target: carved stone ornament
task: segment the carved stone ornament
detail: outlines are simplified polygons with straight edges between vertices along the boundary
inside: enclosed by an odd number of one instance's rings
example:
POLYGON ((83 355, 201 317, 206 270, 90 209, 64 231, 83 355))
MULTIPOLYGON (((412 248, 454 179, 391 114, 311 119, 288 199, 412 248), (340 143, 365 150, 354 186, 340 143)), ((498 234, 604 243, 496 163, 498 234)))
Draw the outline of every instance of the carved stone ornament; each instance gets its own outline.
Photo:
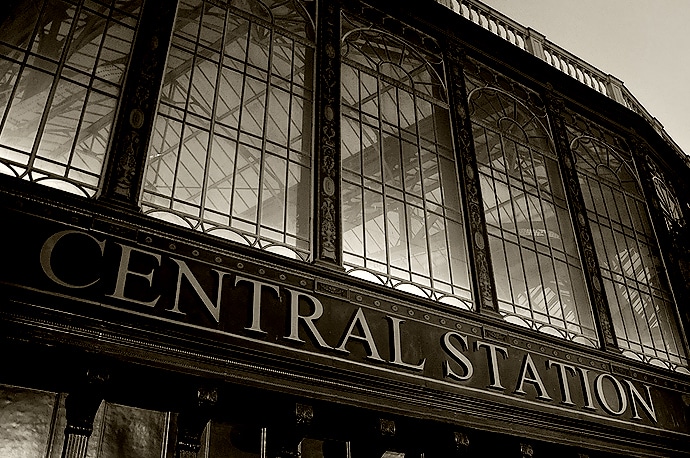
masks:
POLYGON ((314 412, 313 407, 305 404, 297 403, 295 411, 296 417, 296 421, 297 425, 304 426, 310 425, 312 421, 314 416, 314 412))
POLYGON ((378 429, 381 436, 393 437, 396 433, 396 425, 394 421, 385 419, 379 419, 378 429))
POLYGON ((534 456, 534 452, 533 448, 531 444, 522 444, 521 442, 520 447, 521 458, 531 458, 534 456))
POLYGON ((340 266, 339 215, 340 202, 339 189, 339 170, 340 126, 340 90, 339 83, 340 61, 340 7, 338 1, 323 1, 320 6, 321 13, 318 26, 319 43, 318 56, 317 104, 319 104, 317 123, 316 148, 317 179, 319 183, 316 199, 318 212, 316 235, 317 239, 317 247, 316 260, 336 266, 340 266))
POLYGON ((460 452, 465 452, 470 444, 470 440, 468 436, 464 433, 460 432, 454 432, 454 438, 456 450, 460 452))
POLYGON ((286 418, 278 423, 268 434, 272 438, 268 446, 268 454, 270 458, 299 458, 301 454, 300 442, 308 435, 308 431, 311 426, 314 415, 314 410, 312 406, 300 403, 295 403, 294 408, 286 418))

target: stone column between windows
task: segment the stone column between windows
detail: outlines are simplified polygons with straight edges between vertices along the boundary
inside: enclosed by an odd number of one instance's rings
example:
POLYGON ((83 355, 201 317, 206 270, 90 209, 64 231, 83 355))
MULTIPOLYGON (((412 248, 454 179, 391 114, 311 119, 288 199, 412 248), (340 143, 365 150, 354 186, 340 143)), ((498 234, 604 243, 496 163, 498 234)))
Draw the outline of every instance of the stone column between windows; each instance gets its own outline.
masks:
POLYGON ((463 208, 465 216, 468 254, 470 259, 471 273, 477 312, 493 315, 498 315, 498 305, 489 248, 489 242, 482 199, 480 192, 481 187, 474 145, 463 66, 464 55, 459 44, 451 43, 445 55, 448 71, 448 89, 452 124, 463 208))
POLYGON ((611 313, 604 289, 604 285, 594 245, 584 200, 575 167, 575 160, 568 141, 566 128, 562 113, 564 109, 564 101, 548 88, 545 95, 547 115, 549 119, 565 187, 565 191, 575 231, 589 295, 593 305, 594 319, 600 343, 602 349, 617 352, 618 346, 612 324, 611 313))
POLYGON ((138 201, 144 177, 148 147, 152 133, 166 60, 172 34, 178 0, 147 0, 145 2, 121 98, 101 188, 98 198, 138 210, 138 201))
POLYGON ((340 156, 341 141, 340 116, 340 0, 319 0, 317 7, 317 49, 316 78, 315 161, 315 190, 314 201, 316 218, 314 228, 314 262, 328 267, 342 268, 342 231, 340 193, 341 189, 340 156))

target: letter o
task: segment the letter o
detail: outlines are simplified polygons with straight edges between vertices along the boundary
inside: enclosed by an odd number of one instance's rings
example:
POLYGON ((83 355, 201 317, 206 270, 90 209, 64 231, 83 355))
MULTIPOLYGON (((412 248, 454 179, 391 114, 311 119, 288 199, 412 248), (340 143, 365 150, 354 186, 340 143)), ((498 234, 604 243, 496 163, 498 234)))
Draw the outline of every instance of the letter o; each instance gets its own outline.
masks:
POLYGON ((603 373, 596 378, 595 383, 595 392, 600 405, 608 413, 612 415, 622 415, 627 409, 627 397, 625 393, 624 388, 620 382, 616 378, 609 374, 603 373), (619 406, 619 410, 614 410, 609 403, 605 396, 603 383, 605 379, 609 379, 611 381, 617 392, 619 406))

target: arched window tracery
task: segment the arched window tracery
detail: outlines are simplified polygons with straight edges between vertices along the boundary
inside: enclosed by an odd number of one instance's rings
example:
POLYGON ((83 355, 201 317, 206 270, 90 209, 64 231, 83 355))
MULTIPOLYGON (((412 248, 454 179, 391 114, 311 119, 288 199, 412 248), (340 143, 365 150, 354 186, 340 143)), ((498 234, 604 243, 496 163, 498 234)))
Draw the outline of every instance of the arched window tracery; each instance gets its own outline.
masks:
POLYGON ((342 156, 343 264, 349 274, 438 301, 467 309, 472 308, 466 247, 459 194, 457 170, 452 147, 449 110, 443 73, 443 63, 439 55, 421 49, 396 36, 343 15, 341 84, 342 136, 342 156))
POLYGON ((0 173, 17 177, 88 197, 94 196, 97 191, 115 119, 115 115, 141 12, 142 1, 125 2, 45 0, 41 1, 15 1, 3 5, 3 13, 0 18, 0 46, 3 50, 0 56, 0 173))
POLYGON ((510 322, 591 346, 598 346, 597 335, 578 251, 567 205, 565 192, 553 143, 545 123, 545 119, 515 97, 501 90, 488 86, 477 85, 469 95, 470 116, 473 123, 474 138, 495 281, 500 313, 510 322))
POLYGON ((688 362, 682 339, 678 329, 674 301, 655 235, 647 211, 647 206, 629 154, 593 137, 580 134, 572 140, 571 147, 576 157, 576 165, 583 194, 618 344, 625 355, 645 362, 687 373, 688 362))
POLYGON ((308 1, 248 0, 181 0, 179 8, 149 155, 142 207, 145 213, 181 225, 248 245, 303 260, 310 258, 311 206, 311 169, 313 102, 314 22, 307 9, 308 1))

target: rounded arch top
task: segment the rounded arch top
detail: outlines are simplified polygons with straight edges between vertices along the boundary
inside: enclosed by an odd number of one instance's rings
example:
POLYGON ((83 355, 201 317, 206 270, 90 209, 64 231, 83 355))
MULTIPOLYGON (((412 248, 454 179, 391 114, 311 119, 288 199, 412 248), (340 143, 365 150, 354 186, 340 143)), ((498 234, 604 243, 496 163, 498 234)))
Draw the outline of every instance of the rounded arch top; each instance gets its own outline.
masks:
POLYGON ((488 86, 473 89, 468 96, 470 115, 472 120, 512 138, 525 143, 544 152, 548 152, 555 155, 555 146, 549 130, 543 119, 518 98, 503 90, 488 86))
POLYGON ((571 142, 571 149, 575 156, 576 166, 581 172, 596 178, 603 180, 632 194, 642 198, 642 194, 639 183, 632 164, 613 148, 604 142, 588 135, 584 135, 574 138, 571 142))
POLYGON ((309 35, 313 34, 315 29, 315 24, 312 15, 307 7, 308 4, 313 4, 315 0, 230 0, 228 4, 240 10, 297 34, 303 35, 306 23, 309 35))
POLYGON ((380 28, 370 25, 366 25, 343 13, 343 33, 341 41, 341 54, 343 59, 359 66, 364 70, 375 71, 394 84, 408 87, 419 93, 436 99, 447 100, 445 81, 443 77, 443 59, 439 53, 432 53, 400 37, 380 28))

